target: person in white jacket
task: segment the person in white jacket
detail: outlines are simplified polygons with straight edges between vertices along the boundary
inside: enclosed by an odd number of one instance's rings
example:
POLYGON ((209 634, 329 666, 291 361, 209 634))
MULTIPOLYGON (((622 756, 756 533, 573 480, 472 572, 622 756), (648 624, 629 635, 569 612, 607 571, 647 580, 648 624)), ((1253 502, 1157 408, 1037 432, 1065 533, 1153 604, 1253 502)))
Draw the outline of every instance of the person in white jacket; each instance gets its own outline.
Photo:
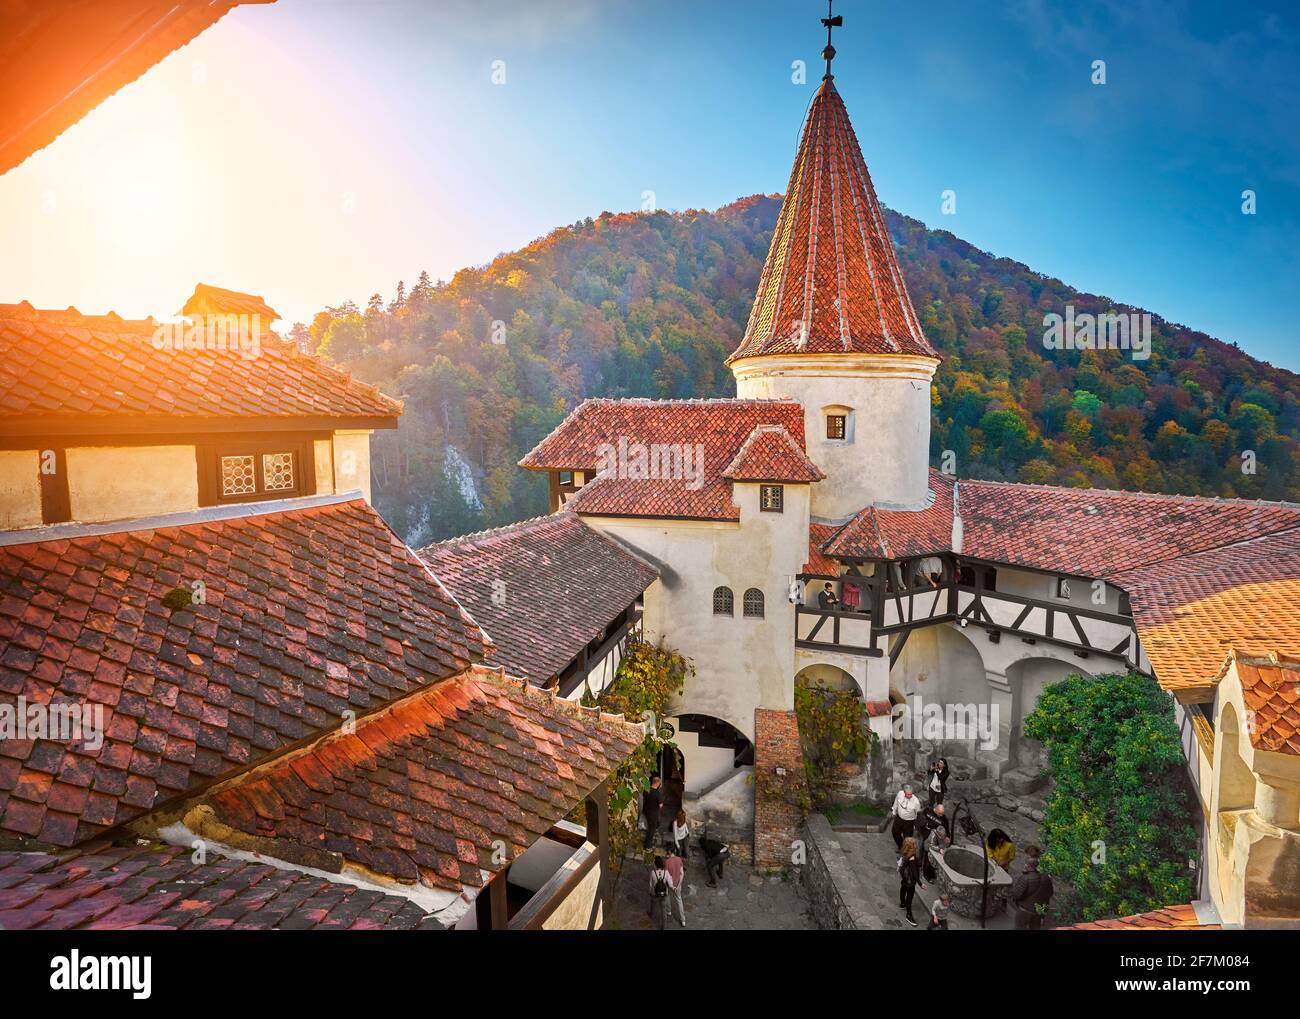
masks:
POLYGON ((687 839, 689 835, 689 827, 684 810, 679 810, 673 821, 671 831, 671 845, 678 855, 684 858, 687 852, 687 839))
POLYGON ((904 839, 912 836, 915 830, 916 820, 922 808, 920 799, 915 794, 911 783, 904 785, 896 796, 890 812, 894 819, 892 829, 892 833, 897 846, 901 849, 904 839))

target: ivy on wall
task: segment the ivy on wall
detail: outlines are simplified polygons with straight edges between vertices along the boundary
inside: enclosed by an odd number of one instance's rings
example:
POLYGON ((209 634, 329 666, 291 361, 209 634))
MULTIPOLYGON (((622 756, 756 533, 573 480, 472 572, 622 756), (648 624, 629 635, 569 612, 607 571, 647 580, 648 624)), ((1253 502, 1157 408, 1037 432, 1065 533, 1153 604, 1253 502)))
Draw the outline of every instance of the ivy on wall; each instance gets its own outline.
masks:
POLYGON ((638 835, 639 794, 649 788, 651 776, 657 771, 661 751, 679 752, 671 738, 671 729, 661 723, 668 700, 683 689, 687 677, 696 674, 691 661, 676 652, 633 635, 629 640, 613 681, 599 696, 584 695, 583 703, 589 706, 595 704, 606 712, 623 715, 628 721, 640 723, 653 720, 654 724, 637 750, 611 774, 609 785, 610 868, 619 869, 626 851, 638 835))
POLYGON ((821 687, 800 684, 795 687, 795 707, 803 750, 806 782, 811 805, 822 808, 827 804, 842 765, 858 761, 875 751, 879 739, 868 727, 865 704, 854 691, 838 691, 821 687))

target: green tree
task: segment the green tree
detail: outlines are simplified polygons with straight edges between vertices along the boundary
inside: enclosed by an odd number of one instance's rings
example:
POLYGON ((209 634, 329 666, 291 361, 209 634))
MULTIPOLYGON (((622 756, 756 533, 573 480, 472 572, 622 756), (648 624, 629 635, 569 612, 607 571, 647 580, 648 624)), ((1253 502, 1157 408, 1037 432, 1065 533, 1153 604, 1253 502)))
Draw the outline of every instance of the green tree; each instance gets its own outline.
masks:
POLYGON ((1044 744, 1055 787, 1048 799, 1043 832, 1045 869, 1071 886, 1053 905, 1061 923, 1135 914, 1188 901, 1193 892, 1188 862, 1196 853, 1195 807, 1185 779, 1185 767, 1171 698, 1150 677, 1133 673, 1089 678, 1077 674, 1047 688, 1024 724, 1024 735, 1044 744))

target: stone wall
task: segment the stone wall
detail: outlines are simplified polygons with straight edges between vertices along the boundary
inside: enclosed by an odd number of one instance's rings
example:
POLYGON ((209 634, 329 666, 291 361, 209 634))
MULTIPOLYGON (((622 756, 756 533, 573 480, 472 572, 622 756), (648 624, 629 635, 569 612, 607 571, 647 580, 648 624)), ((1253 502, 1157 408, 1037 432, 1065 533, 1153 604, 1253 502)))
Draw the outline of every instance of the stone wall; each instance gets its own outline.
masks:
POLYGON ((790 865, 793 844, 800 835, 802 819, 799 807, 767 787, 770 782, 793 789, 804 783, 803 760, 797 718, 794 712, 759 708, 755 710, 755 733, 754 866, 760 870, 784 869, 790 865), (783 777, 775 775, 778 768, 784 771, 783 777))
POLYGON ((882 925, 868 910, 869 896, 850 866, 826 817, 815 813, 808 820, 803 833, 806 855, 806 861, 800 876, 813 920, 820 929, 837 930, 879 929, 882 925))

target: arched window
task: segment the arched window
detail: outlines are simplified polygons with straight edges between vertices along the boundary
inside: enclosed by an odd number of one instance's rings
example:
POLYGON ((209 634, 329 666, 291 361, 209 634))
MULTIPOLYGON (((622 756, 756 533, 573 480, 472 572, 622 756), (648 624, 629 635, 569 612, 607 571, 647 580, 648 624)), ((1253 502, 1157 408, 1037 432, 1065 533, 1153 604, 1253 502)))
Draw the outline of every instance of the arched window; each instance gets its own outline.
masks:
POLYGON ((734 616, 734 596, 730 588, 722 586, 715 588, 713 595, 713 615, 719 615, 734 616))
POLYGON ((743 612, 745 617, 764 618, 764 596, 762 590, 751 588, 745 592, 743 599, 743 612))

